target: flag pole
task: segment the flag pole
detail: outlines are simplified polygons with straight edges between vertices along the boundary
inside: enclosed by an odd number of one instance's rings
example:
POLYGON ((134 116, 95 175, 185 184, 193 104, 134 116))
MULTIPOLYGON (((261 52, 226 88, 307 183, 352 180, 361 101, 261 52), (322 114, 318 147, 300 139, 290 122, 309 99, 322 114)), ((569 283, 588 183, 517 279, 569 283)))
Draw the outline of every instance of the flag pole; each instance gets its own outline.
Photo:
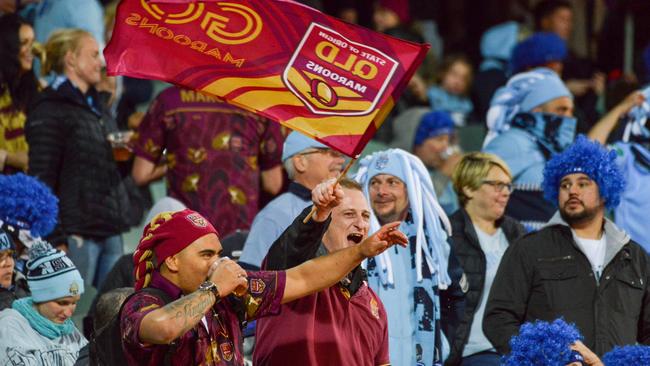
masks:
MULTIPOLYGON (((356 157, 351 159, 337 179, 335 185, 339 183, 341 179, 345 177, 347 173, 354 163, 355 163, 359 156, 357 155, 356 157)), ((317 209, 315 205, 314 204, 310 212, 307 216, 303 221, 304 224, 308 223, 311 219, 317 209)))

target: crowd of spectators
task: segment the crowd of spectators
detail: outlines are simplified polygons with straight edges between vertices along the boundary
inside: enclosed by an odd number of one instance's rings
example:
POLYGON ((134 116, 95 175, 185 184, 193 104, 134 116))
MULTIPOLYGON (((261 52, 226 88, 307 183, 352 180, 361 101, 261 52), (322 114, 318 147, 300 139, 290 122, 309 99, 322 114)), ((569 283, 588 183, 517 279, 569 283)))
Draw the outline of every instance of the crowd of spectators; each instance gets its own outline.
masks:
POLYGON ((111 38, 118 0, 0 0, 0 365, 168 365, 463 365, 650 365, 650 179, 650 30, 650 5, 645 1, 515 0, 462 1, 412 0, 300 1, 339 18, 400 39, 432 46, 399 100, 348 175, 337 180, 349 160, 344 154, 300 133, 210 95, 157 81, 107 76, 102 51, 111 38), (72 321, 78 301, 93 302, 81 325, 72 321), (145 227, 137 244, 124 241, 126 231, 145 227), (151 187, 164 182, 165 197, 154 202, 151 187))

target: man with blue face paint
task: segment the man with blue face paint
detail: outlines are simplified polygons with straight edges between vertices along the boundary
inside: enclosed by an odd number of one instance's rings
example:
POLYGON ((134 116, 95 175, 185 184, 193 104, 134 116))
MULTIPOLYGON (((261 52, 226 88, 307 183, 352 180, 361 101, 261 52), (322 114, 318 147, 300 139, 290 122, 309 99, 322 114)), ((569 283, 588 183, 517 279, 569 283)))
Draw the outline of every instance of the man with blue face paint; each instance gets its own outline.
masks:
POLYGON ((553 154, 562 152, 575 138, 576 120, 573 116, 573 97, 565 85, 555 72, 546 68, 538 68, 530 71, 514 75, 505 86, 496 91, 487 114, 488 134, 485 141, 483 151, 495 154, 504 160, 511 169, 513 177, 513 191, 507 208, 506 214, 520 221, 529 230, 537 230, 553 216, 554 208, 550 203, 544 200, 541 187, 544 166, 553 154))

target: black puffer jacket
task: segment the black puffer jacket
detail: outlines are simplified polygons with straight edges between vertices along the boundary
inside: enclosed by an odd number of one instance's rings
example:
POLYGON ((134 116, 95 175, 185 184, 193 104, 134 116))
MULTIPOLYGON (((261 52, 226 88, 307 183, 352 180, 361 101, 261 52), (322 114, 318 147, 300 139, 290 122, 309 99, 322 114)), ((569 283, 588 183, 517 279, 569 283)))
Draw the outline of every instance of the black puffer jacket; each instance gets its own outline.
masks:
MULTIPOLYGON (((450 355, 445 363, 445 366, 460 365, 464 348, 467 343, 476 310, 479 305, 481 297, 489 295, 483 293, 486 269, 486 261, 485 256, 480 246, 477 234, 469 216, 462 207, 450 217, 452 228, 452 244, 457 257, 460 262, 468 281, 469 288, 465 296, 465 312, 457 328, 451 343, 451 350, 450 355)), ((498 223, 510 244, 526 233, 525 228, 517 221, 505 215, 498 223)))
POLYGON ((127 185, 134 183, 121 178, 118 168, 113 158, 111 147, 107 139, 108 133, 116 130, 115 122, 111 119, 99 101, 99 96, 92 88, 85 96, 67 80, 46 89, 28 115, 25 132, 29 146, 29 174, 35 176, 50 186, 59 199, 59 223, 54 235, 68 235, 75 234, 85 237, 100 239, 121 233, 128 227, 129 203, 127 185))

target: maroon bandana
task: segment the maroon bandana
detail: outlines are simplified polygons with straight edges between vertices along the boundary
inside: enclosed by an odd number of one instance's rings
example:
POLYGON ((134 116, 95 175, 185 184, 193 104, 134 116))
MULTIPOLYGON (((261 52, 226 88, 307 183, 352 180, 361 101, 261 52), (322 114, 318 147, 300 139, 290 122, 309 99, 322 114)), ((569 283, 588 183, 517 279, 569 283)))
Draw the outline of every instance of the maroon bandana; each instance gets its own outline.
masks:
POLYGON ((150 274, 154 267, 158 269, 165 259, 180 252, 196 240, 208 234, 218 234, 215 228, 200 214, 189 209, 176 212, 164 212, 158 215, 144 228, 143 235, 134 254, 136 289, 146 287, 145 280, 145 275, 150 274), (151 253, 154 253, 158 263, 152 263, 151 253))

